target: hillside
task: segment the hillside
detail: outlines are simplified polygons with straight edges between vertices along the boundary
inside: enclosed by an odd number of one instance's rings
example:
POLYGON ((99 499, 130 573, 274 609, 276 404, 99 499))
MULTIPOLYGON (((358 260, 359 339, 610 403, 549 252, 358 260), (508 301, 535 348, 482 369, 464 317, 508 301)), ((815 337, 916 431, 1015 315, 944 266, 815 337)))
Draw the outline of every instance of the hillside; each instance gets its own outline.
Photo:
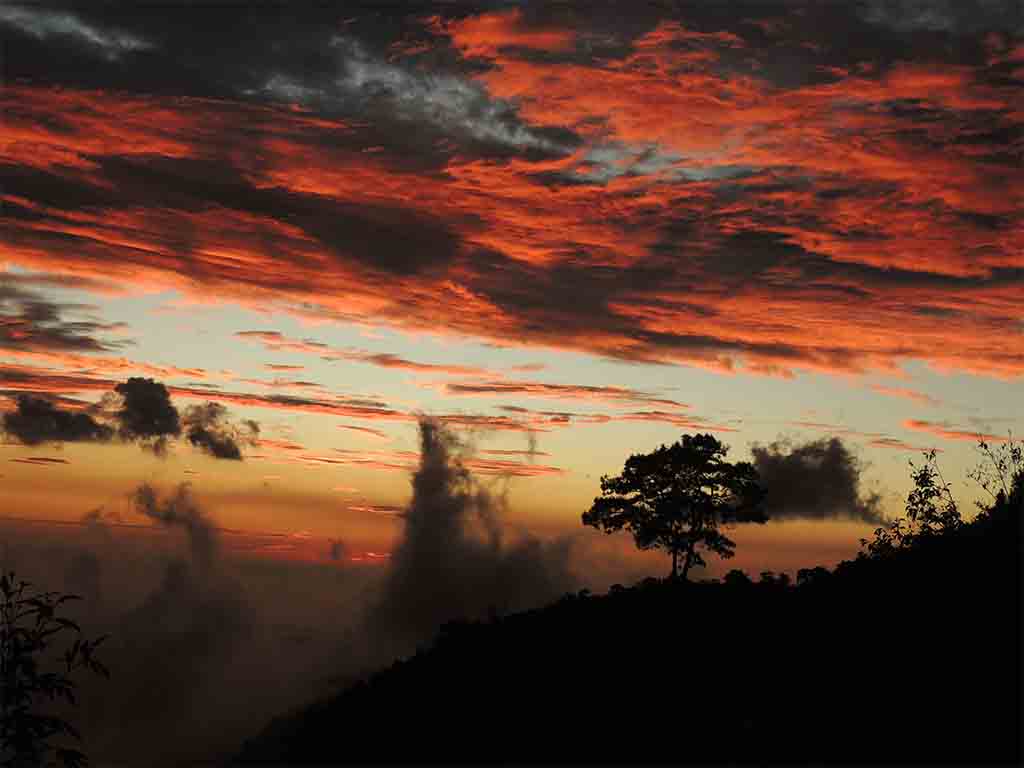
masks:
POLYGON ((239 760, 254 763, 489 760, 602 761, 671 760, 676 761, 1019 762, 1021 498, 1015 493, 1012 504, 1004 503, 962 528, 886 558, 861 557, 790 587, 777 582, 676 584, 651 580, 604 595, 569 595, 547 607, 481 623, 452 622, 444 626, 432 645, 326 701, 275 721, 243 747, 239 760))

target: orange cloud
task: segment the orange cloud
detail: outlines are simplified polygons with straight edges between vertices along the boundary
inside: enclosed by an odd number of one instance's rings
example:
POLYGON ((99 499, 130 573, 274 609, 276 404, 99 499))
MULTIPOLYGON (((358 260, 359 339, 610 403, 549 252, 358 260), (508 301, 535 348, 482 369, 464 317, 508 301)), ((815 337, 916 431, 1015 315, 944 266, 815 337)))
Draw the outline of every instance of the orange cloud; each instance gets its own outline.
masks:
POLYGON ((979 430, 974 431, 957 428, 945 422, 933 422, 921 420, 907 419, 902 423, 905 428, 916 431, 927 433, 946 440, 977 442, 982 439, 991 442, 1006 442, 1008 437, 986 433, 979 430))
POLYGON ((881 394, 907 399, 923 405, 934 406, 940 405, 941 401, 934 397, 918 391, 901 387, 893 387, 875 384, 877 385, 871 385, 871 389, 881 394))
POLYGON ((390 439, 387 434, 379 430, 368 427, 348 424, 338 424, 339 428, 357 432, 368 435, 377 439, 386 440, 390 439))
MULTIPOLYGON (((506 100, 529 127, 574 134, 564 151, 537 157, 441 152, 428 162, 380 147, 371 126, 329 119, 304 110, 211 99, 186 99, 21 85, 2 97, 15 113, 0 150, 8 171, 0 256, 11 264, 150 289, 164 288, 326 319, 362 322, 633 360, 700 365, 723 371, 789 376, 798 370, 834 372, 894 371, 905 360, 924 360, 936 368, 1012 378, 1024 374, 1024 348, 1017 311, 1024 288, 1018 255, 1024 250, 1024 197, 1008 140, 1024 123, 1014 85, 987 75, 984 64, 899 63, 885 69, 829 67, 828 76, 788 87, 735 67, 735 56, 768 57, 731 31, 699 31, 677 21, 654 24, 617 57, 575 55, 581 36, 505 11, 434 23, 461 56, 489 62, 471 73, 488 98, 506 100)), ((336 350, 263 332, 246 336, 269 347, 424 373, 494 376, 472 366, 447 366, 356 350, 336 350)), ((991 54, 1008 66, 1007 43, 991 54)))
POLYGON ((874 447, 886 448, 904 451, 911 451, 920 452, 929 450, 922 446, 917 446, 895 438, 882 437, 870 440, 868 444, 874 447))
POLYGON ((485 381, 481 382, 447 382, 439 385, 443 392, 448 395, 537 397, 544 398, 599 401, 617 403, 641 403, 679 408, 687 408, 685 404, 629 388, 613 386, 598 386, 546 383, 534 381, 485 381))
POLYGON ((520 9, 514 8, 509 10, 484 14, 451 20, 443 20, 439 17, 430 18, 429 24, 435 32, 450 36, 455 46, 467 57, 495 57, 504 49, 527 49, 557 52, 571 50, 576 35, 570 30, 553 26, 545 27, 530 26, 525 23, 520 9))
POLYGON ((425 363, 412 361, 390 353, 373 353, 363 350, 333 348, 323 343, 310 340, 289 339, 276 331, 240 331, 235 334, 239 338, 259 340, 266 349, 273 351, 288 351, 315 355, 325 360, 341 360, 366 363, 380 367, 427 373, 444 373, 463 376, 484 375, 488 372, 480 367, 425 363))

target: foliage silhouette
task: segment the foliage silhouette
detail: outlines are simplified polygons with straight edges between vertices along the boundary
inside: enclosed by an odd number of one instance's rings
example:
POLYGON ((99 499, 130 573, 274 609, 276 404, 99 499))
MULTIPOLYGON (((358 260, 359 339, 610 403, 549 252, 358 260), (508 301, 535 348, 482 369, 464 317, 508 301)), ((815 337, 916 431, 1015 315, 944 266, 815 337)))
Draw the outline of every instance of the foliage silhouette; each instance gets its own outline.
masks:
POLYGON ((35 591, 30 583, 18 579, 13 570, 0 574, 0 724, 0 758, 2 765, 17 768, 49 765, 51 756, 65 766, 85 766, 88 760, 81 751, 57 745, 51 740, 66 736, 81 739, 76 729, 64 719, 46 712, 46 703, 62 700, 70 704, 75 704, 75 683, 71 677, 77 670, 84 669, 109 678, 109 671, 95 656, 96 649, 105 640, 104 636, 91 640, 83 638, 79 624, 57 613, 63 604, 80 598, 75 595, 35 591), (54 644, 69 633, 75 637, 57 659, 54 655, 54 644), (43 668, 48 664, 56 664, 56 671, 43 668))
MULTIPOLYGON (((963 526, 964 522, 950 485, 942 476, 935 449, 923 452, 924 461, 920 464, 910 463, 913 486, 906 500, 906 516, 895 519, 886 526, 875 529, 873 540, 861 539, 862 556, 870 558, 888 557, 899 551, 919 546, 931 536, 953 532, 963 526)), ((1001 514, 1003 509, 1020 505, 1020 486, 1024 481, 1024 446, 1018 441, 1014 441, 1011 434, 1003 444, 994 447, 980 436, 977 447, 982 460, 968 475, 991 499, 990 505, 980 500, 976 503, 980 517, 984 518, 994 513, 1001 514)))
MULTIPOLYGON (((1024 443, 1013 439, 1012 433, 1008 433, 1008 440, 995 447, 983 438, 979 438, 977 449, 982 457, 979 463, 968 475, 991 497, 993 509, 1005 504, 1012 504, 1011 496, 1015 493, 1020 493, 1021 484, 1024 480, 1024 443)), ((977 505, 982 513, 989 511, 984 502, 978 501, 977 505)))
POLYGON ((764 496, 755 468, 748 462, 729 463, 724 459, 729 449, 710 434, 686 435, 670 446, 663 445, 648 454, 630 455, 620 476, 601 478, 602 494, 582 517, 583 523, 611 533, 623 529, 630 530, 639 549, 663 548, 672 554, 671 578, 679 576, 679 557, 683 559, 681 577, 686 581, 690 567, 705 565, 700 549, 728 558, 734 554, 735 543, 720 531, 720 526, 734 522, 764 522, 767 518, 761 505, 764 496))
POLYGON ((729 586, 736 586, 751 585, 753 582, 745 572, 739 569, 732 569, 722 578, 722 583, 729 586))

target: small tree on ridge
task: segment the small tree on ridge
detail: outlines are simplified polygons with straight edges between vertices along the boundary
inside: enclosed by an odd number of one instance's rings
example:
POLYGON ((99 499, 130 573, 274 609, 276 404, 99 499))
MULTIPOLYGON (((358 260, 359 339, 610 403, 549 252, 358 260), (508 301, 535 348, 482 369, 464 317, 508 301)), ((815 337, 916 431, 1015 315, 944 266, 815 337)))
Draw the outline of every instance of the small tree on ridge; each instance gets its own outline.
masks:
POLYGON ((639 549, 662 548, 672 554, 671 578, 681 575, 686 580, 690 567, 705 565, 701 549, 729 559, 734 553, 735 543, 720 531, 720 525, 738 522, 765 522, 767 518, 761 504, 764 497, 756 469, 748 462, 729 463, 725 458, 729 449, 710 434, 686 435, 670 446, 663 445, 650 453, 633 455, 626 460, 622 475, 601 477, 602 494, 582 517, 583 523, 610 533, 623 529, 631 531, 639 549))

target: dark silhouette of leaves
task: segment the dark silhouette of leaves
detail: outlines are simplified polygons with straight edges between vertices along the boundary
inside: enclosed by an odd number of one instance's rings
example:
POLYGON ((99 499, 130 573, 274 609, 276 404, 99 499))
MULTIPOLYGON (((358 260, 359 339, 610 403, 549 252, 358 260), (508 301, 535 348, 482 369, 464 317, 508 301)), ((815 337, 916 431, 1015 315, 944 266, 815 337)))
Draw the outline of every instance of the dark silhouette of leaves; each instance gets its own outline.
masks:
POLYGON ((92 640, 83 638, 78 623, 57 614, 58 608, 79 596, 35 591, 30 583, 19 579, 13 571, 0 574, 0 714, 0 764, 7 766, 34 766, 48 764, 47 757, 51 755, 64 766, 85 766, 88 762, 82 752, 52 742, 66 736, 80 741, 80 734, 67 720, 46 713, 46 703, 61 700, 76 705, 74 673, 82 668, 109 678, 109 670, 96 657, 96 649, 105 641, 105 636, 92 640), (56 670, 43 668, 43 664, 51 660, 53 643, 69 633, 75 637, 65 651, 57 656, 62 663, 56 670))
POLYGON ((759 485, 756 469, 748 462, 731 463, 725 460, 728 448, 710 434, 686 435, 670 447, 663 445, 651 453, 630 455, 620 476, 601 478, 602 494, 582 517, 583 523, 611 533, 623 529, 630 531, 640 549, 663 548, 672 554, 672 577, 679 575, 679 559, 682 555, 682 578, 686 580, 690 567, 705 565, 701 549, 727 559, 734 554, 735 543, 720 531, 720 526, 738 522, 763 522, 767 519, 762 506, 764 491, 759 485))

